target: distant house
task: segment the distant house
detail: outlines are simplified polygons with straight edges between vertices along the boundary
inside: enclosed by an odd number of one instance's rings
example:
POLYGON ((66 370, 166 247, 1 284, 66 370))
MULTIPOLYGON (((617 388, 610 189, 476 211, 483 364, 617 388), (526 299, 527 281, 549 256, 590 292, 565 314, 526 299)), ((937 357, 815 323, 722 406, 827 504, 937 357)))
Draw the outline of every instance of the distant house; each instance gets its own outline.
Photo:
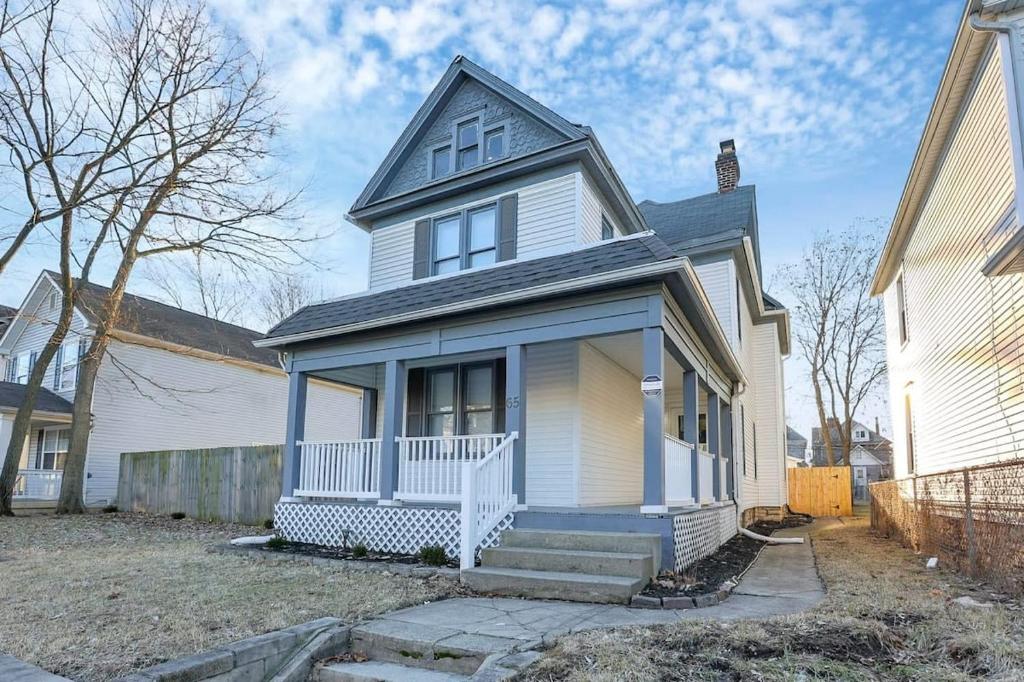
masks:
MULTIPOLYGON (((878 424, 873 430, 857 421, 853 421, 851 433, 852 446, 849 464, 852 468, 852 478, 854 501, 861 502, 867 501, 867 483, 892 478, 892 442, 878 432, 878 424)), ((816 427, 812 429, 812 465, 817 466, 824 466, 828 465, 824 438, 820 428, 816 427)), ((830 428, 836 467, 847 465, 842 453, 841 430, 837 423, 833 423, 830 428)))
POLYGON ((963 15, 875 274, 872 293, 884 299, 889 383, 895 448, 894 473, 897 479, 988 465, 1021 457, 1020 435, 1024 425, 1020 399, 1024 359, 1021 349, 1024 297, 1021 293, 1024 251, 1024 74, 1021 70, 1024 48, 1019 37, 1024 24, 1024 9, 1019 2, 1000 0, 970 0, 963 15))
POLYGON ((17 309, 8 306, 0 305, 0 337, 4 332, 4 331, 18 311, 17 309))
MULTIPOLYGON (((103 505, 115 500, 121 452, 197 448, 284 442, 288 382, 277 353, 251 345, 260 333, 127 293, 123 305, 123 313, 97 377, 86 466, 85 499, 88 505, 103 505)), ((66 455, 79 360, 88 346, 97 311, 109 289, 89 283, 77 303, 71 332, 47 370, 22 453, 15 499, 22 503, 52 503, 59 492, 66 455)), ((24 399, 24 386, 59 314, 61 294, 56 273, 42 272, 0 338, 0 454, 7 452, 14 416, 24 399)), ((309 388, 320 399, 307 417, 307 434, 320 438, 357 437, 361 415, 361 393, 340 385, 318 381, 309 388)))
POLYGON ((792 467, 807 466, 807 462, 808 440, 793 428, 787 425, 786 440, 786 448, 787 466, 792 467))

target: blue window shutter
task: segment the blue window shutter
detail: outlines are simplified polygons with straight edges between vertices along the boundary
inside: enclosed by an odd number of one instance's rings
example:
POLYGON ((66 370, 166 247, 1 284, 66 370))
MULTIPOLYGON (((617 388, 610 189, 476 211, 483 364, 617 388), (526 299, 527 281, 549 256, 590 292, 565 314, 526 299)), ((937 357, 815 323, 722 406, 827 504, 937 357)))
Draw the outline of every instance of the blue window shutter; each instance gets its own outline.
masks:
POLYGON ((413 279, 418 279, 426 277, 431 274, 431 245, 430 224, 430 220, 420 220, 415 223, 414 234, 413 279))
POLYGON ((58 346, 54 360, 54 368, 53 387, 56 391, 60 389, 61 370, 63 357, 63 345, 58 346))
POLYGON ((41 468, 42 464, 42 457, 43 443, 45 432, 40 428, 37 432, 36 463, 35 469, 41 468))
POLYGON ((499 233, 497 253, 497 261, 515 260, 517 253, 517 232, 518 194, 514 194, 501 198, 499 205, 499 233))
POLYGON ((31 374, 35 366, 37 359, 38 353, 34 351, 30 353, 28 369, 29 374, 31 374))

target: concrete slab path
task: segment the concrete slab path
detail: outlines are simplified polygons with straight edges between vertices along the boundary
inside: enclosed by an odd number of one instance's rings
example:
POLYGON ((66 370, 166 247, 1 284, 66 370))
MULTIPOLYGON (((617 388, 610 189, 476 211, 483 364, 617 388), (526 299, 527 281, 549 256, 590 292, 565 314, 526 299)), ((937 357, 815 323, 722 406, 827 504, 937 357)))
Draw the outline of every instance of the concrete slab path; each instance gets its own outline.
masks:
POLYGON ((780 530, 776 537, 804 537, 804 544, 766 546, 727 600, 714 607, 684 610, 647 610, 615 605, 503 598, 457 598, 400 610, 382 616, 381 620, 446 628, 467 634, 509 638, 520 642, 519 649, 528 648, 540 642, 549 643, 563 634, 591 629, 672 623, 688 619, 712 619, 731 620, 768 617, 796 613, 814 607, 825 595, 815 567, 815 560, 808 536, 811 526, 780 530))
POLYGON ((17 659, 12 656, 0 654, 0 681, 7 682, 71 682, 66 678, 55 675, 17 659))

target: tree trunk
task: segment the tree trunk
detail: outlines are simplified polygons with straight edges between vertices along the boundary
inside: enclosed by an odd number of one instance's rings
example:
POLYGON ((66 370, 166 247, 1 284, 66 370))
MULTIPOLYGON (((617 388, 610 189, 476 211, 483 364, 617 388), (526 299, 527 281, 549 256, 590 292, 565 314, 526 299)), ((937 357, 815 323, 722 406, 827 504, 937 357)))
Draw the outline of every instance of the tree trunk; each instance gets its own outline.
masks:
POLYGON ((818 414, 821 433, 826 456, 826 464, 831 467, 835 465, 835 461, 828 420, 825 412, 820 382, 818 378, 816 369, 812 368, 811 374, 815 397, 815 401, 818 414))
POLYGON ((48 367, 56 354, 57 350, 64 341, 69 330, 73 312, 73 303, 70 297, 63 296, 61 313, 56 326, 49 340, 37 357, 36 363, 28 379, 25 397, 16 414, 11 437, 0 474, 0 515, 9 516, 13 514, 12 505, 13 491, 17 476, 18 467, 25 441, 31 427, 31 416, 48 367))
POLYGON ((76 514, 85 512, 84 495, 84 484, 88 445, 92 423, 91 408, 96 378, 101 360, 109 342, 109 334, 97 332, 92 338, 88 352, 79 364, 76 390, 74 399, 72 424, 60 495, 56 511, 59 514, 76 514))

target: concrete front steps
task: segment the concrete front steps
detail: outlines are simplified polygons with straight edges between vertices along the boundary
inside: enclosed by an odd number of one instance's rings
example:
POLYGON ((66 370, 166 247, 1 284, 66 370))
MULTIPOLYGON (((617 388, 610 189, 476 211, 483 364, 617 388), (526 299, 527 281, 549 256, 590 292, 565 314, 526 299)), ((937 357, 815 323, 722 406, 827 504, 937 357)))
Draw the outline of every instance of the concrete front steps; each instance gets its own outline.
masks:
POLYGON ((500 547, 481 550, 481 566, 461 571, 462 582, 477 591, 504 595, 601 603, 628 603, 631 597, 644 587, 660 566, 661 537, 656 534, 599 532, 595 531, 556 531, 529 529, 510 529, 502 533, 500 547))
POLYGON ((349 650, 353 661, 329 663, 318 670, 315 677, 318 682, 458 682, 480 679, 499 680, 514 675, 519 666, 514 664, 523 654, 513 654, 520 641, 508 638, 469 634, 439 626, 377 619, 351 629, 349 650))

